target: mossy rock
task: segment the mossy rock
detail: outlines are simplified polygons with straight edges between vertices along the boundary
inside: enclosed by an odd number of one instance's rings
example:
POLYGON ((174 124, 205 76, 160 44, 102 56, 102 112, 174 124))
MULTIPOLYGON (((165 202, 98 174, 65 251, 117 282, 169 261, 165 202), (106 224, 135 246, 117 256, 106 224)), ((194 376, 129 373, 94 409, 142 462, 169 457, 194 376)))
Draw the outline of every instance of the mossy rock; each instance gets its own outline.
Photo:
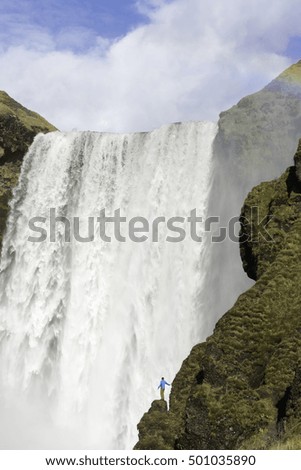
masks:
POLYGON ((57 130, 57 129, 38 114, 27 109, 13 99, 4 91, 0 91, 0 166, 7 162, 21 160, 27 151, 35 136, 40 132, 45 133, 57 130))

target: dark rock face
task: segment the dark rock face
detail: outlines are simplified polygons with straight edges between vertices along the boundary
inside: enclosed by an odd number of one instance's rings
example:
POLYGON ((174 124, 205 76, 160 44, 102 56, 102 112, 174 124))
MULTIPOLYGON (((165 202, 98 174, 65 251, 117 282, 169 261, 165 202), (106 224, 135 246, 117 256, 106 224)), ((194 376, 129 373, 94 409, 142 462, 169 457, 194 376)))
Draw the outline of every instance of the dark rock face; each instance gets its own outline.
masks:
MULTIPOLYGON (((165 419, 169 421, 169 428, 175 430, 173 446, 170 435, 167 444, 162 433, 156 427, 156 418, 153 414, 152 428, 156 429, 167 448, 182 449, 262 449, 277 445, 280 439, 292 437, 300 420, 301 406, 300 379, 301 334, 301 184, 297 177, 296 167, 291 167, 277 180, 261 184, 252 190, 245 202, 242 212, 246 237, 241 244, 241 254, 246 271, 250 272, 257 281, 253 287, 239 297, 233 308, 228 311, 216 325, 213 335, 204 343, 195 347, 184 363, 172 385, 170 409, 165 419), (259 207, 262 218, 267 217, 269 237, 261 237, 262 227, 249 217, 253 206, 259 207)), ((138 448, 142 449, 149 432, 145 415, 145 427, 140 428, 138 448)))
MULTIPOLYGON (((248 275, 257 281, 261 276, 275 260, 281 250, 285 248, 289 241, 289 234, 300 216, 301 204, 301 181, 299 181, 297 174, 297 166, 288 169, 280 179, 264 183, 254 188, 247 198, 243 207, 241 215, 241 224, 242 224, 240 249, 244 268, 248 275)), ((295 157, 295 162, 297 159, 298 151, 295 157)), ((301 139, 298 149, 300 149, 301 139)))
POLYGON ((301 181, 301 142, 299 142, 299 145, 296 153, 294 159, 295 164, 296 168, 296 175, 299 181, 301 181))
POLYGON ((34 138, 39 132, 46 133, 57 129, 50 124, 43 118, 37 114, 25 108, 7 95, 8 94, 0 90, 0 248, 6 223, 8 212, 8 203, 11 197, 12 189, 16 186, 18 179, 23 158, 34 138))

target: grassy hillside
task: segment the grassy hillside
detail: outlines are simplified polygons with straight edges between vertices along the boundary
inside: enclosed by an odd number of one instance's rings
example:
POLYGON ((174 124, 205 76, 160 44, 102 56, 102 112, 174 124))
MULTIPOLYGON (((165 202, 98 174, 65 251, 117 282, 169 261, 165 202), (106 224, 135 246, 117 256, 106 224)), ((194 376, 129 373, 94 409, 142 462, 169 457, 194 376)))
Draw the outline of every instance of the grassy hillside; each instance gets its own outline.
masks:
POLYGON ((4 91, 0 91, 0 246, 1 248, 3 234, 5 229, 8 211, 8 203, 11 197, 12 189, 16 186, 18 179, 23 158, 34 138, 39 132, 46 133, 57 129, 39 115, 25 108, 20 104, 11 98, 4 91))

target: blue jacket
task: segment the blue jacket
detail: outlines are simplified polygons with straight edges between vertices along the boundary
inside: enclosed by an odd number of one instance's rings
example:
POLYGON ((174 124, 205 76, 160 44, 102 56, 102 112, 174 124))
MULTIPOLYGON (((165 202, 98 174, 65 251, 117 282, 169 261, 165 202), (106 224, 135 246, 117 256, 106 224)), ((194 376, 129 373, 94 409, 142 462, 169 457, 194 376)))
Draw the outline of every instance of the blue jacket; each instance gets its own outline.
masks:
POLYGON ((166 385, 170 386, 171 385, 164 380, 161 380, 159 385, 158 388, 158 389, 161 388, 164 390, 165 390, 165 385, 166 385))

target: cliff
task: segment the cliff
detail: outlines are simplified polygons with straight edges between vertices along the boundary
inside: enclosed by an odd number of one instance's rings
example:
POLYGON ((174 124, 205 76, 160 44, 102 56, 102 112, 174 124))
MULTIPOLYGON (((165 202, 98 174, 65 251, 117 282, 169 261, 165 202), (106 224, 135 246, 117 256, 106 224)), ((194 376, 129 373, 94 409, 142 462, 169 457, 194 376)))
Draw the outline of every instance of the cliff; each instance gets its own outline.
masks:
POLYGON ((253 186, 266 179, 274 178, 280 175, 290 163, 290 157, 294 152, 300 136, 301 122, 301 60, 290 67, 264 88, 260 91, 242 99, 230 109, 220 114, 218 135, 215 144, 215 151, 218 158, 222 155, 222 160, 226 161, 236 168, 236 172, 241 186, 248 184, 247 190, 250 190, 253 186))
POLYGON ((11 192, 17 183, 23 157, 31 144, 35 136, 40 132, 44 133, 56 130, 57 129, 39 115, 25 108, 20 104, 14 100, 4 91, 0 91, 0 249, 5 228, 8 211, 8 203, 11 197, 11 192))
MULTIPOLYGON (((214 176, 208 212, 210 216, 218 216, 220 220, 219 227, 216 223, 216 231, 220 227, 227 227, 230 219, 239 215, 244 199, 254 186, 264 181, 279 177, 291 163, 291 159, 296 149, 301 133, 301 60, 290 67, 264 88, 260 91, 242 99, 230 109, 221 113, 218 125, 218 132, 215 140, 213 157, 214 165, 214 176)), ((210 334, 216 322, 233 304, 239 295, 252 285, 251 280, 242 274, 241 262, 238 245, 228 239, 223 243, 211 245, 208 255, 208 266, 219 266, 218 270, 209 270, 206 279, 206 285, 205 290, 209 292, 213 285, 219 295, 208 299, 206 307, 210 329, 206 331, 206 335, 210 334)))
POLYGON ((172 385, 169 412, 154 403, 138 425, 139 435, 138 449, 262 449, 284 446, 293 439, 295 448, 301 448, 301 440, 296 438, 300 432, 301 424, 301 252, 301 180, 298 170, 301 157, 301 140, 295 158, 296 166, 289 168, 279 179, 261 184, 253 189, 246 199, 241 214, 241 254, 245 269, 257 282, 253 287, 239 297, 235 305, 218 322, 213 333, 205 343, 196 346, 183 364, 172 385), (258 208, 259 219, 251 215, 254 207, 258 208), (263 218, 268 225, 264 228, 261 222, 263 218))

